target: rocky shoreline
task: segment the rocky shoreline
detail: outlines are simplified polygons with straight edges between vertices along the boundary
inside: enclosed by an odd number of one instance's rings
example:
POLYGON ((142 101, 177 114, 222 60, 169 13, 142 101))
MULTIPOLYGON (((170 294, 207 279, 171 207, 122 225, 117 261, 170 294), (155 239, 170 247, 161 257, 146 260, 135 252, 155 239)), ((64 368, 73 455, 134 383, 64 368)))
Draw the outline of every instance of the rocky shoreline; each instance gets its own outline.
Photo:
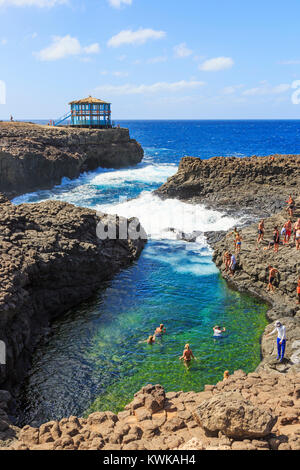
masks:
POLYGON ((0 122, 0 192, 11 199, 22 194, 43 189, 49 189, 56 185, 60 184, 63 177, 73 179, 79 177, 81 173, 94 170, 99 167, 108 168, 120 168, 137 164, 143 159, 144 153, 142 147, 135 140, 130 138, 129 129, 119 128, 98 130, 92 129, 44 126, 30 123, 8 123, 0 122))

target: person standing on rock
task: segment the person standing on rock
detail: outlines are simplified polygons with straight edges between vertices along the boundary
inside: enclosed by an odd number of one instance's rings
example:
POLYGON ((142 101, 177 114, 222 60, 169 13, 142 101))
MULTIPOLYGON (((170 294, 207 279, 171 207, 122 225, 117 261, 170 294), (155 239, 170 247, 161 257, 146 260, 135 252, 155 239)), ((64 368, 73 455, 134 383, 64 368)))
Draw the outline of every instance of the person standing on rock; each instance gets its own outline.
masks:
MULTIPOLYGON (((264 236, 264 221, 263 219, 259 222, 258 229, 258 234, 257 243, 259 246, 259 243, 263 240, 264 236)), ((258 250, 258 247, 257 248, 258 250)))
POLYGON ((300 275, 299 275, 297 287, 297 304, 300 304, 300 275))
POLYGON ((288 211, 291 218, 293 217, 293 213, 295 208, 295 202, 291 195, 290 195, 288 200, 286 202, 288 205, 287 211, 288 211))
POLYGON ((269 272, 269 280, 268 284, 267 291, 274 292, 274 285, 273 285, 275 280, 276 274, 277 272, 278 274, 278 270, 271 266, 268 266, 269 272))
POLYGON ((280 241, 280 236, 279 231, 277 225, 276 227, 275 225, 273 234, 274 246, 274 252, 276 252, 277 254, 278 250, 280 241))
POLYGON ((292 230, 292 222, 290 218, 285 224, 284 226, 285 228, 285 235, 284 242, 285 244, 289 244, 290 239, 292 230))
POLYGON ((242 239, 241 235, 238 233, 236 236, 235 242, 236 250, 235 249, 236 254, 239 254, 241 249, 242 239))
POLYGON ((279 361, 282 362, 284 357, 286 345, 286 328, 280 321, 276 321, 274 330, 265 336, 266 338, 271 336, 272 335, 276 332, 277 332, 277 360, 281 360, 279 361))
POLYGON ((232 254, 230 254, 230 266, 229 264, 230 271, 230 275, 233 276, 235 271, 236 265, 236 259, 234 255, 232 254))

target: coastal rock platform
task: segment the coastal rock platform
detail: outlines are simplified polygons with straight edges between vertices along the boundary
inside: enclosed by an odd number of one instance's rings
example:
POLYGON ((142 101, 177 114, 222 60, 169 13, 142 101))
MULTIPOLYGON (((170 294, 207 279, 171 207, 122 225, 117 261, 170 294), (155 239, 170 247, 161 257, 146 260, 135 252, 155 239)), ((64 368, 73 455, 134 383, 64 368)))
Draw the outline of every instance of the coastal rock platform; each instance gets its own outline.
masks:
POLYGON ((266 157, 216 157, 205 160, 193 157, 185 157, 181 159, 178 172, 167 180, 156 192, 161 198, 176 198, 193 203, 202 204, 209 208, 215 209, 239 216, 249 215, 252 219, 264 216, 269 216, 281 209, 290 194, 299 193, 300 171, 300 155, 273 155, 266 157))
POLYGON ((231 377, 214 385, 207 385, 203 392, 172 392, 166 393, 160 385, 147 385, 135 394, 133 401, 117 414, 110 412, 96 412, 85 418, 72 417, 46 423, 38 428, 26 426, 22 429, 9 427, 0 434, 1 450, 172 450, 176 449, 185 450, 300 450, 300 374, 289 373, 285 375, 280 374, 272 375, 264 371, 247 375, 242 371, 236 371, 231 377))
POLYGON ((63 177, 73 179, 78 177, 81 173, 94 170, 99 167, 108 168, 118 168, 130 166, 141 162, 144 154, 143 149, 137 141, 130 138, 128 129, 123 128, 103 129, 99 130, 93 129, 45 126, 29 123, 8 123, 0 122, 0 191, 10 199, 24 193, 45 189, 49 189, 56 185, 60 184, 63 177))

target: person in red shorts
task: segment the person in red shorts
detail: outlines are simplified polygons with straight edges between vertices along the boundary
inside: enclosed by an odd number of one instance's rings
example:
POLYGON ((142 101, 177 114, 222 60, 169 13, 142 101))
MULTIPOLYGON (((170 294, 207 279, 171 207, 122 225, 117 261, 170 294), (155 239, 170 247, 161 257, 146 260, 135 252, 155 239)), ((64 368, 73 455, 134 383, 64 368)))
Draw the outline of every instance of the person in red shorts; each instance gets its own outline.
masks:
POLYGON ((287 244, 289 244, 290 239, 292 231, 292 221, 289 219, 285 224, 284 226, 286 230, 285 233, 284 243, 287 244))

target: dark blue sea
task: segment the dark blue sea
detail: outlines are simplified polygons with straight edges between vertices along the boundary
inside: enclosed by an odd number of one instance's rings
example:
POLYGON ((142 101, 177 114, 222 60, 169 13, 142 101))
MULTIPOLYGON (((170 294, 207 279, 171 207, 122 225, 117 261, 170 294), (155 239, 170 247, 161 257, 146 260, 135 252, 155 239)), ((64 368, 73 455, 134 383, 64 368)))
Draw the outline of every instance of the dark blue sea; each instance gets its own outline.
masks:
POLYGON ((146 152, 143 162, 134 167, 118 170, 98 169, 72 181, 64 179, 62 184, 51 189, 21 196, 15 200, 16 204, 56 199, 114 214, 138 217, 148 234, 149 241, 139 260, 120 273, 99 292, 96 298, 72 311, 54 323, 50 337, 42 341, 33 357, 33 364, 20 401, 23 422, 36 424, 70 415, 82 415, 92 410, 119 410, 132 399, 134 393, 147 383, 159 383, 169 390, 202 390, 205 383, 215 383, 222 378, 224 370, 242 369, 248 372, 254 370, 260 362, 260 337, 267 323, 265 314, 268 307, 256 299, 230 290, 220 276, 211 258, 211 251, 204 236, 200 235, 195 243, 187 243, 176 239, 176 232, 184 232, 229 229, 239 221, 216 211, 207 210, 201 205, 191 205, 175 200, 161 200, 151 193, 176 172, 181 157, 188 155, 205 159, 216 156, 232 156, 239 157, 280 153, 289 154, 300 153, 300 121, 115 121, 123 127, 129 127, 131 136, 140 142, 146 152), (164 323, 168 331, 164 338, 151 347, 144 342, 160 323, 164 323), (179 360, 185 343, 189 343, 197 359, 188 370, 179 360), (226 337, 216 342, 212 337, 212 327, 219 323, 227 329, 226 337))

